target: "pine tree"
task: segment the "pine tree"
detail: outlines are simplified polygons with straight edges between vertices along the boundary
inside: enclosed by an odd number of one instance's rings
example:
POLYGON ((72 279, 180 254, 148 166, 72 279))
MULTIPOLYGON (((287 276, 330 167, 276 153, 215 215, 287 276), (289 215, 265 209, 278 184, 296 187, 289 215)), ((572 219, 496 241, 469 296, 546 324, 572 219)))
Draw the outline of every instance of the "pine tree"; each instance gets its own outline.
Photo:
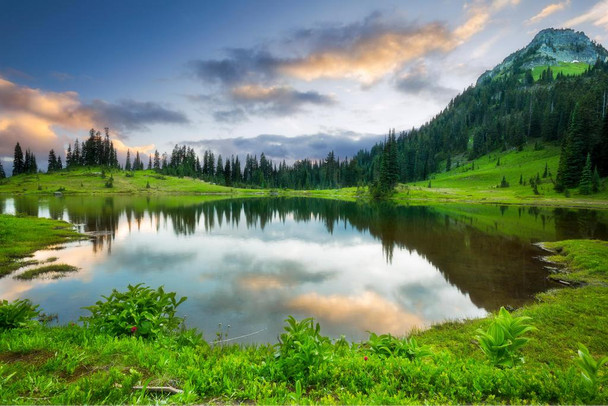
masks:
POLYGON ((579 192, 584 195, 588 195, 591 194, 593 186, 592 182, 591 159, 590 154, 587 154, 586 161, 581 175, 579 188, 579 192))
POLYGON ((131 163, 130 154, 130 150, 128 150, 127 153, 125 167, 125 171, 130 171, 132 170, 131 163))
POLYGON ((156 151, 155 149, 154 158, 153 167, 155 171, 160 171, 160 165, 161 167, 160 160, 160 156, 157 149, 156 151))
POLYGON ((449 154, 447 159, 446 166, 446 172, 449 172, 451 169, 452 164, 451 161, 451 157, 449 154))
POLYGON ((4 179, 6 178, 6 174, 3 167, 1 160, 0 161, 0 179, 4 179))
POLYGON ((52 149, 49 151, 47 172, 52 172, 56 170, 57 162, 57 160, 54 149, 52 149))
POLYGON ((150 170, 152 169, 152 157, 150 154, 149 159, 149 161, 147 169, 150 170))
POLYGON ((19 143, 17 142, 14 152, 13 171, 13 176, 18 175, 24 172, 24 156, 21 148, 19 143))

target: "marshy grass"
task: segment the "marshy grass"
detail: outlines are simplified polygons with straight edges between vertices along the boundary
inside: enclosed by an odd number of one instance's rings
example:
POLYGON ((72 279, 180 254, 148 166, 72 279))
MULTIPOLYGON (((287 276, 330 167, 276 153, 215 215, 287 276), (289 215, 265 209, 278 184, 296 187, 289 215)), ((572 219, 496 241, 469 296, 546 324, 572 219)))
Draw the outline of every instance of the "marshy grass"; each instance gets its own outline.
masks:
POLYGON ((53 264, 27 270, 19 274, 14 276, 14 278, 22 280, 31 280, 40 278, 45 277, 50 277, 53 279, 58 279, 65 276, 70 273, 77 272, 79 268, 71 265, 65 264, 53 264))

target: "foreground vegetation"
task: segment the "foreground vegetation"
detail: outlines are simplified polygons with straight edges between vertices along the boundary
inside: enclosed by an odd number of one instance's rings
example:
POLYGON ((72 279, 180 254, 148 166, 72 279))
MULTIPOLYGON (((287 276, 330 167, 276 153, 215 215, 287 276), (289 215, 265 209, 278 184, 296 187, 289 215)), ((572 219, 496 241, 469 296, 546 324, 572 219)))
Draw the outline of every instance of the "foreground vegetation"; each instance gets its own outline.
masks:
POLYGON ((371 334, 368 342, 356 343, 324 337, 319 325, 309 319, 298 321, 290 317, 277 345, 242 346, 221 341, 207 342, 195 331, 178 327, 182 320, 175 316, 175 310, 183 300, 173 294, 139 285, 130 287, 126 292, 115 292, 88 308, 91 313, 78 324, 52 327, 31 322, 15 323, 16 314, 23 314, 27 321, 39 311, 26 302, 0 304, 0 324, 4 322, 0 343, 0 403, 23 404, 145 403, 250 402, 272 404, 320 402, 333 404, 372 403, 606 403, 608 399, 606 367, 598 356, 608 353, 606 334, 608 315, 606 263, 608 246, 605 242, 579 240, 545 244, 553 253, 552 262, 561 261, 566 267, 562 278, 572 277, 585 282, 583 287, 550 291, 539 296, 536 303, 510 314, 503 309, 495 316, 481 320, 445 323, 406 338, 371 334))
POLYGON ((0 277, 5 275, 25 265, 33 265, 32 261, 24 261, 24 258, 30 256, 36 251, 51 245, 62 243, 71 240, 81 239, 83 236, 75 232, 70 224, 65 222, 31 217, 4 215, 0 215, 0 277))

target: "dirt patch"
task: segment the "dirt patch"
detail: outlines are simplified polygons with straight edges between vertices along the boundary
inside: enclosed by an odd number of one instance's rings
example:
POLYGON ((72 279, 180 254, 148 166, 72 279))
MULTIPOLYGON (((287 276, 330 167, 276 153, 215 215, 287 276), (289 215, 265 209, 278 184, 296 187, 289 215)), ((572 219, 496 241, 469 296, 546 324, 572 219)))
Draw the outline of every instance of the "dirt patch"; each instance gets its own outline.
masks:
POLYGON ((0 353, 0 361, 6 363, 14 363, 19 362, 39 366, 37 365, 42 365, 55 355, 54 353, 44 350, 33 350, 28 352, 4 352, 0 353))

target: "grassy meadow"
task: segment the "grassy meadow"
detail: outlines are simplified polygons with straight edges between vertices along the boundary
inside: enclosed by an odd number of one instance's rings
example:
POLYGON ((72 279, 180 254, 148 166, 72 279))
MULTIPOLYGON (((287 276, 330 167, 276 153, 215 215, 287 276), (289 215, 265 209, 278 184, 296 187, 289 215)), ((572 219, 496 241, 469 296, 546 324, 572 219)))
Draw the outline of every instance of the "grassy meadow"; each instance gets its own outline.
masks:
MULTIPOLYGON (((560 62, 560 64, 556 66, 551 66, 551 70, 553 71, 553 76, 554 78, 560 73, 566 76, 577 76, 582 74, 589 68, 589 64, 582 62, 560 62)), ((535 81, 539 79, 542 73, 547 70, 548 66, 537 66, 532 69, 532 75, 535 81)))

